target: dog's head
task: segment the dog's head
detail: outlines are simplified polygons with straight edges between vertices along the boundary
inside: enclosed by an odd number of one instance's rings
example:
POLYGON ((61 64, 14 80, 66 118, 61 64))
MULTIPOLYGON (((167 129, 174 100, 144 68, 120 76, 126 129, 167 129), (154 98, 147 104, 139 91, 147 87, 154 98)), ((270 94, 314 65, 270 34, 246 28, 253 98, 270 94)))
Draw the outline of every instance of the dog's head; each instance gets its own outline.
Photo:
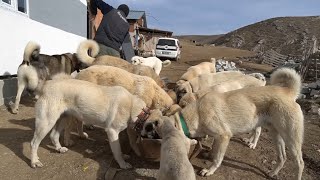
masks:
POLYGON ((131 63, 134 65, 140 65, 142 62, 142 57, 138 56, 133 56, 131 59, 131 63))
POLYGON ((150 114, 146 122, 144 123, 143 128, 141 132, 141 136, 151 138, 155 138, 156 135, 161 135, 158 133, 162 133, 160 132, 160 128, 161 126, 163 121, 162 116, 163 118, 162 113, 159 109, 155 109, 150 111, 150 114))
POLYGON ((150 111, 150 114, 148 118, 144 124, 143 128, 141 132, 141 135, 145 137, 151 137, 155 134, 159 135, 161 138, 163 133, 162 131, 162 127, 164 123, 164 121, 170 121, 176 127, 179 129, 182 129, 177 127, 179 126, 175 123, 175 117, 174 115, 169 117, 168 116, 164 116, 160 110, 159 109, 155 109, 150 111))
POLYGON ((177 83, 176 91, 177 97, 177 101, 180 102, 180 100, 185 94, 190 92, 190 93, 192 92, 192 88, 190 83, 187 81, 186 81, 183 83, 178 85, 177 83))

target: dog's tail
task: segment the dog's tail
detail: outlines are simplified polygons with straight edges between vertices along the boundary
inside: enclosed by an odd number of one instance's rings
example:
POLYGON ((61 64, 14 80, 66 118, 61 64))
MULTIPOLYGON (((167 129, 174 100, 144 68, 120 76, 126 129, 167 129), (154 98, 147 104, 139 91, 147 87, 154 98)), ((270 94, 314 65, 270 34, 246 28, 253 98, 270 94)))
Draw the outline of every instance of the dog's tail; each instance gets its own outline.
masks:
POLYGON ((85 64, 89 66, 94 62, 95 58, 99 52, 99 47, 96 41, 92 40, 86 40, 82 42, 81 42, 78 47, 77 51, 77 55, 80 61, 85 64), (88 53, 89 49, 91 51, 91 55, 90 57, 88 53))
POLYGON ((171 66, 171 61, 170 60, 166 60, 162 62, 162 65, 165 67, 169 66, 170 64, 171 66))
POLYGON ((23 61, 24 64, 25 62, 28 66, 30 63, 31 58, 37 58, 39 56, 40 50, 40 45, 35 42, 31 41, 29 41, 24 50, 23 61))
POLYGON ((281 68, 272 73, 271 76, 270 84, 289 88, 294 94, 296 98, 299 96, 301 88, 301 78, 299 74, 293 69, 289 68, 281 68))

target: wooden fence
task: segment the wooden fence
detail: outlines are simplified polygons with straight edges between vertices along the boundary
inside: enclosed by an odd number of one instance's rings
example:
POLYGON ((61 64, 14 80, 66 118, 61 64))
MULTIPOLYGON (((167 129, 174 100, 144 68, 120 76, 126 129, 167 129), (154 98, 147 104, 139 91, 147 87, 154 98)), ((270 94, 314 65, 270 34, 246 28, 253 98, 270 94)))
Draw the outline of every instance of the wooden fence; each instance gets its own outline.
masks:
POLYGON ((320 79, 320 53, 314 53, 316 54, 312 54, 309 58, 304 61, 303 61, 302 65, 301 70, 302 79, 308 81, 318 81, 316 80, 320 79))
POLYGON ((283 65, 289 58, 289 56, 287 55, 283 55, 271 49, 271 50, 266 51, 262 56, 263 59, 262 64, 265 64, 270 65, 274 67, 277 67, 283 65))

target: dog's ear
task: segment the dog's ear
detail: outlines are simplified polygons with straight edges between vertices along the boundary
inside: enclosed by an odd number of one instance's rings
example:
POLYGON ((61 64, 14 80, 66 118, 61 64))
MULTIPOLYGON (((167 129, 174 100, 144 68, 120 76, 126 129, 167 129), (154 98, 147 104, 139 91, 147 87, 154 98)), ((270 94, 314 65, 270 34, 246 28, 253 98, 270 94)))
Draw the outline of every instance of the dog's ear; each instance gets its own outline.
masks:
POLYGON ((180 121, 180 119, 179 112, 177 112, 172 116, 171 117, 173 118, 175 127, 179 130, 182 131, 183 131, 180 121))

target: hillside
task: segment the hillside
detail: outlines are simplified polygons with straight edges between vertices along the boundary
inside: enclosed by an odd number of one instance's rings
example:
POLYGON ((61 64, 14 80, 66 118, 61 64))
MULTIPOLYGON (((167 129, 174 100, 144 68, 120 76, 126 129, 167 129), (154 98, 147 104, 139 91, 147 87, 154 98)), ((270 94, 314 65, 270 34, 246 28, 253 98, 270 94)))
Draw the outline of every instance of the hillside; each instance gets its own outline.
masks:
POLYGON ((176 38, 180 39, 178 40, 191 41, 196 41, 196 43, 203 44, 211 44, 217 39, 223 36, 223 34, 221 35, 186 35, 176 36, 176 38))
POLYGON ((280 53, 285 54, 302 55, 308 49, 313 45, 312 37, 316 37, 319 41, 320 37, 320 16, 308 16, 304 17, 282 17, 269 19, 256 23, 246 26, 226 34, 220 37, 213 42, 218 45, 242 49, 253 51, 265 51, 271 49, 273 49, 280 53))

